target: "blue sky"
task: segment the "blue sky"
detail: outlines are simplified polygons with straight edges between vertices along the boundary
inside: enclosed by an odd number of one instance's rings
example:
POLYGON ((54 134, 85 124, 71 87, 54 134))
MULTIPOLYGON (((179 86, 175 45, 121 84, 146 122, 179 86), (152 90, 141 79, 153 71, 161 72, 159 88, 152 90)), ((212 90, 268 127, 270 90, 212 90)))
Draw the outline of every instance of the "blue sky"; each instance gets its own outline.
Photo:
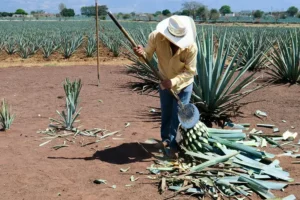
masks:
MULTIPOLYGON (((94 5, 95 0, 0 0, 1 7, 0 8, 0 12, 2 11, 14 12, 16 9, 21 8, 28 12, 39 9, 44 10, 51 13, 57 13, 59 3, 64 3, 68 8, 72 8, 75 10, 76 14, 80 14, 80 8, 83 6, 94 5)), ((131 12, 133 11, 138 13, 141 12, 154 12, 158 10, 162 10, 168 8, 173 12, 181 9, 181 4, 187 0, 98 0, 99 4, 107 5, 112 12, 131 12)), ((269 11, 273 10, 281 11, 285 10, 290 6, 297 6, 300 10, 300 0, 200 0, 198 1, 206 5, 210 8, 219 8, 223 5, 226 4, 230 5, 233 11, 262 9, 260 10, 269 11)))

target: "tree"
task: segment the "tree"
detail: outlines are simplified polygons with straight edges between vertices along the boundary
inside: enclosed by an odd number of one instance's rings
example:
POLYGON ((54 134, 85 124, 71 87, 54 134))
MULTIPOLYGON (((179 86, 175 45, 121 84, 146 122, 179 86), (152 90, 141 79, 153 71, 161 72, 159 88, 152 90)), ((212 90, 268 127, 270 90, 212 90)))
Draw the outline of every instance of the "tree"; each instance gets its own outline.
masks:
POLYGON ((217 9, 211 9, 209 15, 210 20, 212 20, 216 21, 218 18, 219 20, 220 14, 217 9))
POLYGON ((288 8, 287 13, 288 15, 294 17, 298 12, 298 8, 294 7, 296 6, 292 6, 288 8))
POLYGON ((183 10, 181 14, 181 15, 190 16, 190 11, 188 10, 183 10))
POLYGON ((124 20, 128 19, 132 16, 129 14, 124 14, 123 17, 124 20))
POLYGON ((298 18, 300 18, 300 13, 298 13, 298 18))
POLYGON ((197 10, 197 15, 201 18, 199 19, 206 20, 207 20, 209 14, 208 10, 206 6, 200 6, 197 10))
POLYGON ((260 10, 256 10, 253 14, 253 17, 256 19, 260 19, 262 17, 264 12, 260 10))
POLYGON ((33 15, 36 19, 37 21, 41 15, 46 13, 44 12, 46 11, 41 10, 37 10, 35 11, 31 11, 31 15, 33 15))
MULTIPOLYGON (((84 15, 89 17, 92 16, 96 16, 96 10, 95 6, 83 6, 85 7, 81 7, 81 15, 84 15)), ((98 6, 98 16, 105 16, 107 15, 107 11, 108 9, 106 5, 100 5, 102 6, 98 6)))
POLYGON ((147 14, 147 17, 149 21, 152 21, 154 18, 155 17, 151 14, 147 14))
POLYGON ((119 19, 123 18, 123 15, 125 15, 121 12, 120 11, 117 15, 117 19, 119 19))
POLYGON ((183 6, 183 10, 185 10, 189 11, 189 15, 192 15, 194 20, 196 17, 196 12, 199 8, 200 7, 204 5, 196 1, 188 1, 190 2, 185 2, 181 5, 183 6))
POLYGON ((162 15, 162 12, 161 11, 157 11, 152 15, 156 17, 157 16, 162 15))
POLYGON ((231 13, 231 7, 228 5, 223 5, 219 10, 222 15, 228 14, 231 13))
POLYGON ((167 16, 171 15, 171 14, 170 10, 166 9, 162 11, 162 15, 167 16))
POLYGON ((130 13, 132 17, 135 17, 136 15, 136 13, 134 12, 132 12, 130 13))
POLYGON ((15 13, 16 14, 23 15, 27 15, 29 13, 27 13, 22 9, 17 9, 15 13))
POLYGON ((65 8, 66 10, 66 5, 64 3, 60 3, 59 6, 59 13, 62 14, 62 12, 65 8))
POLYGON ((74 9, 70 9, 64 8, 61 13, 62 16, 65 17, 74 17, 75 15, 74 9))

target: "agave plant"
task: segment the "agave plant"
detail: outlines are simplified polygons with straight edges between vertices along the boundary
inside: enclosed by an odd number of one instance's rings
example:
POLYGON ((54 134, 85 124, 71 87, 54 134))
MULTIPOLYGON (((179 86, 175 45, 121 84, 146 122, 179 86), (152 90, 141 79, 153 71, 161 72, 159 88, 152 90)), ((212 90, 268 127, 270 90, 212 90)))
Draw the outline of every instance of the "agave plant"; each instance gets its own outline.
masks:
POLYGON ((30 42, 24 41, 26 42, 19 42, 18 50, 18 54, 22 57, 20 58, 26 59, 33 55, 37 52, 38 49, 35 44, 34 44, 30 42))
POLYGON ((75 36, 71 36, 65 35, 62 37, 61 44, 61 48, 63 56, 67 59, 71 57, 76 51, 79 48, 83 41, 83 36, 81 35, 75 34, 75 36))
POLYGON ((272 76, 273 80, 277 81, 288 82, 292 84, 294 84, 298 82, 300 82, 300 50, 299 33, 295 32, 290 32, 290 36, 288 40, 284 40, 280 35, 277 42, 277 47, 273 47, 273 50, 271 54, 271 58, 268 58, 271 64, 270 68, 271 72, 266 72, 272 76))
POLYGON ((2 104, 0 110, 0 120, 1 130, 6 130, 10 129, 11 126, 15 118, 15 114, 11 114, 11 110, 8 105, 6 101, 4 100, 6 99, 3 99, 2 104))
POLYGON ((4 46, 6 53, 7 51, 7 54, 11 55, 16 53, 17 52, 17 48, 16 41, 15 39, 11 37, 10 39, 9 37, 5 44, 5 48, 4 46))
POLYGON ((82 86, 81 79, 73 81, 72 83, 67 77, 63 86, 64 88, 65 94, 71 105, 72 110, 72 114, 74 114, 76 112, 78 103, 79 103, 79 96, 82 86))
POLYGON ((194 85, 193 101, 200 111, 201 113, 201 118, 205 121, 226 120, 233 110, 235 111, 242 105, 239 101, 247 95, 263 86, 258 86, 244 91, 250 84, 256 80, 254 77, 255 72, 247 76, 246 72, 260 55, 260 53, 258 53, 249 60, 240 71, 236 71, 240 66, 242 59, 239 55, 243 54, 241 45, 238 49, 225 70, 225 62, 227 61, 232 42, 232 38, 226 39, 226 32, 222 35, 220 35, 219 42, 217 48, 214 44, 214 38, 213 29, 210 31, 203 31, 197 39, 197 45, 199 50, 197 58, 197 69, 198 75, 195 76, 194 85))
POLYGON ((237 45, 233 45, 236 47, 236 51, 240 46, 241 48, 242 56, 242 60, 240 65, 243 67, 247 64, 249 60, 256 56, 256 58, 248 69, 248 70, 252 71, 256 71, 266 67, 267 58, 264 55, 269 51, 271 47, 272 41, 269 41, 266 31, 258 31, 254 32, 250 31, 244 31, 239 34, 239 38, 237 39, 236 40, 237 45), (263 52, 259 54, 258 53, 258 52, 263 52))
POLYGON ((76 121, 80 114, 81 108, 77 110, 78 103, 78 99, 81 89, 82 85, 80 79, 73 82, 70 82, 68 78, 65 81, 64 85, 64 89, 66 96, 66 112, 64 111, 60 112, 56 111, 60 117, 62 119, 58 120, 55 119, 51 118, 50 117, 50 121, 56 125, 51 125, 55 127, 61 126, 63 128, 67 130, 71 130, 73 129, 73 125, 76 121))
POLYGON ((95 36, 91 35, 89 37, 88 35, 88 40, 87 47, 85 47, 86 55, 88 57, 93 57, 93 56, 95 53, 97 49, 97 44, 95 36))
MULTIPOLYGON (((128 73, 134 77, 135 77, 141 82, 136 82, 132 83, 132 88, 133 86, 134 90, 139 91, 143 93, 149 93, 154 91, 158 91, 159 86, 158 83, 159 83, 159 79, 154 75, 150 67, 139 59, 134 53, 130 44, 123 42, 123 46, 125 47, 128 52, 129 53, 125 53, 125 54, 129 60, 131 60, 133 64, 129 64, 127 65, 128 73)), ((141 29, 137 29, 139 30, 131 33, 133 35, 137 42, 143 46, 146 46, 147 42, 147 37, 145 33, 146 32, 141 29)), ((154 53, 153 58, 150 62, 154 67, 158 68, 158 62, 156 54, 155 55, 154 53)))
POLYGON ((56 42, 52 39, 48 39, 50 40, 47 40, 42 44, 41 49, 42 47, 43 57, 45 58, 49 58, 51 54, 52 55, 59 47, 59 45, 55 43, 56 42))

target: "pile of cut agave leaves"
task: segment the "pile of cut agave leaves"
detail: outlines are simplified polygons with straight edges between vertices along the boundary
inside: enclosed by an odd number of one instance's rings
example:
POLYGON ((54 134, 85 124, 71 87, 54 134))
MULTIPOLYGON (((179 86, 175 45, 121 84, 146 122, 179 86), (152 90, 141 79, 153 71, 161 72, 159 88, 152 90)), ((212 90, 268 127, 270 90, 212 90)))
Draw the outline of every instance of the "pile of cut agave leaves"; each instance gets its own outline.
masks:
MULTIPOLYGON (((156 175, 159 182, 159 190, 164 195, 168 194, 165 198, 172 198, 179 194, 197 197, 200 199, 208 198, 213 199, 250 199, 254 192, 264 199, 275 200, 293 200, 297 198, 292 194, 284 198, 277 198, 272 192, 272 190, 279 190, 283 191, 289 185, 297 185, 291 177, 289 173, 280 167, 280 161, 275 157, 280 156, 289 156, 297 158, 299 154, 293 154, 299 151, 300 144, 292 144, 298 133, 292 134, 288 131, 283 134, 277 134, 267 135, 260 131, 253 129, 249 131, 250 124, 230 124, 230 127, 235 127, 235 129, 217 129, 209 128, 209 143, 215 150, 208 152, 193 152, 189 151, 182 146, 183 151, 177 160, 172 161, 161 159, 157 159, 154 164, 147 168, 151 173, 156 175), (272 147, 280 148, 283 152, 281 155, 274 155, 267 152, 263 151, 262 147, 266 147, 268 144, 272 147), (290 151, 285 149, 292 149, 290 151), (172 191, 171 193, 166 191, 172 191)), ((258 124, 257 127, 273 128, 274 132, 280 131, 272 125, 266 124, 258 124)))

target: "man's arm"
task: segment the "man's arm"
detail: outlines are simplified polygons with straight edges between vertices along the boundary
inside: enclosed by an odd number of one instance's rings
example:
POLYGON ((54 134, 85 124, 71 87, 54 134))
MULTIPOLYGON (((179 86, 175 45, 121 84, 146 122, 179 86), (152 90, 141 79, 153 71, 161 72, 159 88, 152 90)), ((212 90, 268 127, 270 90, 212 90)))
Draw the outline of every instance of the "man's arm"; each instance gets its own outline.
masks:
POLYGON ((136 55, 140 57, 145 56, 148 61, 150 61, 151 60, 156 49, 155 38, 157 34, 156 31, 153 31, 153 32, 149 34, 147 45, 144 49, 141 45, 138 45, 138 46, 134 48, 134 50, 136 54, 136 55))
POLYGON ((198 50, 196 45, 192 45, 194 46, 187 52, 187 58, 186 58, 184 71, 172 79, 171 78, 172 86, 172 87, 188 81, 192 78, 197 74, 197 70, 196 66, 197 60, 197 56, 198 50))

